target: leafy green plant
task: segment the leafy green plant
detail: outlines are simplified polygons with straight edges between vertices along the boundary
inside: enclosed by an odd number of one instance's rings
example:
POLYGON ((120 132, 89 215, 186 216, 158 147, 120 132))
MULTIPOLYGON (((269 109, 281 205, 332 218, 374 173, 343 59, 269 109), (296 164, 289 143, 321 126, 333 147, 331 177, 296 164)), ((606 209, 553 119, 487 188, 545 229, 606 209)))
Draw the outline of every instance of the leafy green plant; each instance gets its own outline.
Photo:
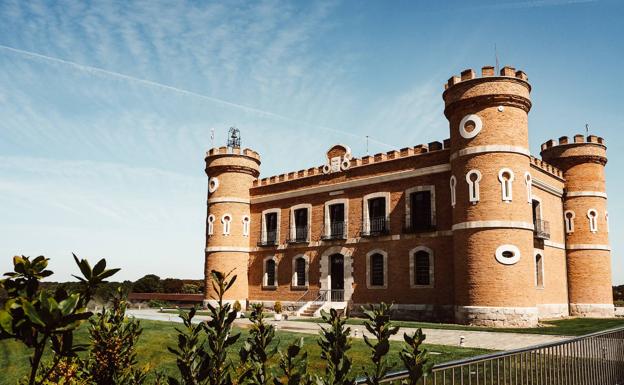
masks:
POLYGON ((325 385, 355 385, 355 380, 350 374, 352 362, 346 353, 350 349, 351 345, 349 337, 350 333, 350 328, 345 326, 346 322, 346 318, 342 318, 335 309, 331 308, 329 313, 321 311, 322 320, 330 326, 328 327, 321 327, 320 337, 318 343, 321 348, 321 357, 327 361, 327 365, 325 369, 325 376, 317 378, 317 383, 325 385))
POLYGON ((7 293, 7 299, 0 313, 0 339, 17 339, 33 350, 30 360, 31 368, 28 385, 42 384, 49 374, 54 372, 63 357, 74 357, 80 351, 84 350, 85 346, 73 344, 73 331, 93 314, 87 311, 86 306, 98 286, 120 269, 106 269, 106 262, 103 258, 92 268, 86 260, 80 260, 74 255, 72 255, 82 274, 82 278, 75 276, 81 283, 77 292, 70 294, 60 287, 52 294, 44 290, 39 290, 41 280, 52 275, 52 271, 46 269, 49 260, 41 255, 31 261, 29 257, 17 256, 13 258, 14 272, 5 273, 6 278, 0 281, 0 285, 7 293), (55 358, 45 374, 38 379, 37 375, 45 349, 49 344, 55 354, 55 358))
POLYGON ((282 312, 282 305, 280 301, 276 301, 274 304, 274 310, 276 314, 281 314, 282 312))
POLYGON ((408 372, 409 377, 400 383, 404 385, 416 385, 423 376, 430 374, 433 363, 428 360, 427 351, 424 349, 421 350, 421 345, 426 337, 420 328, 411 336, 404 332, 404 340, 406 345, 399 354, 400 358, 408 372))
POLYGON ((279 354, 279 366, 286 380, 285 382, 277 376, 274 380, 274 385, 310 385, 314 384, 314 379, 307 372, 307 351, 300 355, 302 351, 304 342, 303 337, 297 341, 293 343, 286 348, 286 354, 280 351, 279 354))
POLYGON ((273 326, 266 323, 264 317, 263 312, 264 308, 262 304, 254 304, 252 310, 250 317, 252 324, 249 337, 239 352, 241 362, 245 367, 242 374, 239 379, 239 384, 268 385, 272 376, 267 369, 267 362, 276 352, 277 346, 270 348, 269 347, 275 336, 275 330, 273 326))
MULTIPOLYGON (((188 312, 180 311, 179 315, 183 322, 185 329, 183 330, 176 328, 178 332, 178 341, 177 348, 173 348, 169 347, 168 350, 176 356, 176 364, 181 376, 182 384, 187 385, 197 385, 206 383, 208 377, 210 373, 209 369, 209 355, 204 347, 206 340, 203 326, 192 322, 197 309, 193 308, 188 312)), ((178 380, 169 376, 169 382, 174 385, 181 384, 178 380)))
POLYGON ((390 318, 392 305, 382 303, 377 306, 371 305, 369 311, 362 306, 362 310, 366 320, 364 323, 366 330, 375 337, 376 342, 371 341, 371 339, 364 335, 364 340, 366 344, 371 350, 371 360, 374 365, 374 371, 370 373, 364 367, 364 371, 366 378, 366 384, 371 385, 378 385, 392 367, 385 358, 389 351, 390 347, 390 337, 398 333, 399 328, 391 325, 390 318))
POLYGON ((237 313, 241 311, 242 309, 242 307, 239 301, 237 300, 236 300, 233 305, 233 310, 237 312, 237 313))

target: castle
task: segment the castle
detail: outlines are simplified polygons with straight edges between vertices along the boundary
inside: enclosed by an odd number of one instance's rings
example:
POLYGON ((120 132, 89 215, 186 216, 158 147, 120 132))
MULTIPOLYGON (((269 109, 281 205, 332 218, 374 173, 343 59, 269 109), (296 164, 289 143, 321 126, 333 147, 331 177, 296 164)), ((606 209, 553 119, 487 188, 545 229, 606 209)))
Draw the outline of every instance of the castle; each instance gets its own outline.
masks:
POLYGON ((449 122, 450 139, 359 158, 353 157, 348 146, 335 145, 328 151, 325 165, 260 179, 260 155, 253 150, 234 147, 213 148, 207 152, 205 170, 209 178, 205 258, 206 287, 205 302, 214 294, 208 278, 210 270, 232 271, 239 277, 225 299, 272 304, 276 300, 300 314, 312 315, 327 307, 357 309, 365 303, 392 302, 399 317, 492 326, 535 326, 539 319, 569 316, 612 317, 614 311, 611 287, 609 232, 604 168, 607 161, 605 141, 601 137, 577 135, 548 141, 541 145, 541 159, 534 158, 529 151, 528 114, 531 108, 530 87, 526 73, 504 66, 497 77, 493 67, 483 67, 479 78, 471 69, 449 79, 443 93, 444 113, 449 122))

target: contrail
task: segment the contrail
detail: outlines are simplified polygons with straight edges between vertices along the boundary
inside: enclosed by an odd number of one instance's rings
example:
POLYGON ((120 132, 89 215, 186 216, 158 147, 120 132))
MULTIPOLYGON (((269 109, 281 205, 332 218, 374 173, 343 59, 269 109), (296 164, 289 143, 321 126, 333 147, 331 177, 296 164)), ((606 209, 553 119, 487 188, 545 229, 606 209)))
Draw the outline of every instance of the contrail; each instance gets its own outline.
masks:
MULTIPOLYGON (((360 139, 365 139, 365 137, 345 131, 325 126, 304 122, 275 113, 243 105, 212 97, 195 92, 164 84, 153 81, 130 76, 125 74, 96 67, 85 65, 70 61, 33 52, 19 49, 0 44, 0 49, 33 58, 39 59, 69 66, 84 72, 109 76, 135 83, 141 84, 198 98, 226 106, 235 108, 288 122, 334 132, 360 139)), ((369 140, 392 149, 398 148, 398 146, 391 145, 369 137, 369 140)))

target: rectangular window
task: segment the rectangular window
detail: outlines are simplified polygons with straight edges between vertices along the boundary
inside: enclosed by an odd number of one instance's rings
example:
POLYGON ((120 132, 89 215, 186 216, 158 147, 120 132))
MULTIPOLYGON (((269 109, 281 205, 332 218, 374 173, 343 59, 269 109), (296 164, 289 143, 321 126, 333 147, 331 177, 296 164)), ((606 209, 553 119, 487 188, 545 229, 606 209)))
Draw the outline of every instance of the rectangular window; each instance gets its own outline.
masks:
POLYGON ((276 243, 277 239, 277 230, 278 226, 277 219, 277 213, 265 213, 265 219, 266 243, 276 243))
POLYGON ((429 254, 425 251, 419 251, 414 255, 415 279, 415 285, 430 285, 430 258, 429 254))
POLYGON ((370 256, 371 272, 370 282, 371 286, 384 286, 384 259, 383 255, 379 254, 374 254, 370 256))
POLYGON ((432 228, 432 223, 431 218, 432 214, 431 199, 431 191, 420 191, 410 194, 410 218, 412 229, 417 230, 426 230, 432 228))
POLYGON ((296 286, 305 286, 306 284, 306 263, 305 259, 300 257, 301 258, 297 258, 296 263, 296 286))
POLYGON ((345 230, 344 221, 345 217, 344 208, 344 204, 335 204, 329 206, 330 228, 330 233, 331 237, 340 238, 344 237, 345 230))
POLYGON ((294 211, 295 229, 295 240, 299 242, 306 241, 308 233, 308 208, 302 208, 294 211))

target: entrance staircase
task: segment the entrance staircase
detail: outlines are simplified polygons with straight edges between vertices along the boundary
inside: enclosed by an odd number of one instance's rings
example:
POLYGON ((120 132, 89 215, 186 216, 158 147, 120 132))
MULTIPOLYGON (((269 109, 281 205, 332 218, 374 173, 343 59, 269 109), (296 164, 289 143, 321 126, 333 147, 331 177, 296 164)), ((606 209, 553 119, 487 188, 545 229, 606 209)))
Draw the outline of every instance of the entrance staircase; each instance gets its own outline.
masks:
POLYGON ((321 303, 312 303, 299 313, 299 316, 306 317, 314 317, 316 312, 324 305, 321 303))
POLYGON ((341 312, 345 310, 347 304, 344 300, 344 290, 308 290, 302 295, 296 303, 295 315, 303 317, 320 317, 321 310, 329 311, 330 307, 336 309, 341 312))

